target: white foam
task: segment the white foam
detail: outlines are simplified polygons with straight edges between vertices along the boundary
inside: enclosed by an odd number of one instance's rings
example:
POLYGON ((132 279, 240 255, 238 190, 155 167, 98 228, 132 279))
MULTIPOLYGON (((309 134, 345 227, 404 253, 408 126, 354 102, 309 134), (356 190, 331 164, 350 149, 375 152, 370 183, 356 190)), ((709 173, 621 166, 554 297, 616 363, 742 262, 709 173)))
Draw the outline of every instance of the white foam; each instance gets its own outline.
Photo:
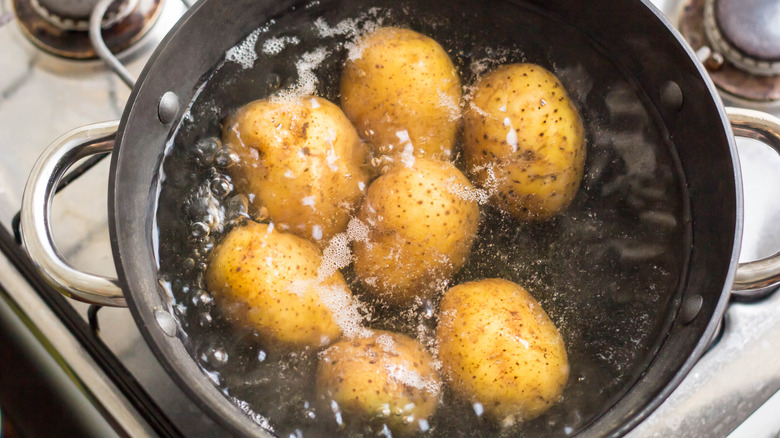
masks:
POLYGON ((452 122, 456 121, 460 118, 461 114, 459 103, 450 95, 439 90, 437 92, 439 99, 439 104, 444 110, 448 115, 448 120, 452 122))
POLYGON ((254 64, 257 58, 257 54, 255 48, 258 37, 262 29, 259 28, 254 31, 241 42, 235 46, 227 50, 225 56, 227 61, 235 62, 241 65, 243 69, 250 69, 254 64))
POLYGON ((440 383, 435 379, 425 379, 416 371, 409 368, 408 366, 395 364, 385 364, 385 370, 387 371, 389 378, 405 386, 427 391, 432 394, 437 394, 440 390, 440 383))
POLYGON ((401 154, 401 162, 407 167, 413 167, 416 161, 414 153, 414 148, 412 143, 405 143, 403 151, 401 154))
POLYGON ((346 288, 337 286, 327 287, 319 286, 316 288, 319 294, 320 301, 330 310, 336 323, 340 328, 344 337, 350 339, 358 337, 368 337, 374 334, 371 330, 363 326, 365 307, 358 301, 354 298, 346 288))
POLYGON ((390 334, 384 333, 376 338, 376 341, 385 352, 392 353, 396 352, 395 346, 395 342, 390 334))
POLYGON ((483 117, 488 118, 490 118, 489 117, 488 113, 483 110, 477 106, 477 105, 472 102, 470 102, 469 105, 469 107, 475 111, 480 115, 483 117))
POLYGON ((270 38, 264 42, 262 50, 264 54, 269 55, 274 55, 278 54, 282 51, 289 45, 296 45, 300 43, 300 41, 297 37, 293 36, 285 36, 281 37, 275 38, 270 38))
POLYGON ((479 188, 471 187, 455 182, 455 178, 451 177, 446 180, 444 186, 446 190, 460 199, 469 202, 476 202, 480 205, 486 204, 491 196, 491 191, 479 188))
POLYGON ((347 233, 339 233, 333 237, 323 252, 323 256, 321 264, 316 275, 321 282, 329 278, 337 271, 349 265, 352 260, 352 254, 349 245, 350 240, 347 233))
POLYGON ((368 240, 370 230, 369 227, 360 220, 356 218, 352 218, 348 224, 347 230, 347 234, 352 241, 364 242, 368 240))
POLYGON ((304 96, 308 96, 316 94, 319 81, 314 71, 327 57, 330 53, 324 48, 320 47, 312 51, 304 53, 296 63, 296 67, 298 78, 298 82, 288 89, 281 90, 273 96, 270 100, 276 102, 284 101, 288 102, 297 100, 304 96))

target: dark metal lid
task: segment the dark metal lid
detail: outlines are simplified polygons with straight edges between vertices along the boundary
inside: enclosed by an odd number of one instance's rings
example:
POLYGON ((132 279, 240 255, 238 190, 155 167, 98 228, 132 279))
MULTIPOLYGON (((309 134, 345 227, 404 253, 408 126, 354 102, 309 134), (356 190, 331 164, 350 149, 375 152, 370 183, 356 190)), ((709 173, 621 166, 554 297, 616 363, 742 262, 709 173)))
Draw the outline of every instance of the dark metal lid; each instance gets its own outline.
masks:
POLYGON ((780 2, 773 0, 707 0, 704 12, 704 26, 707 37, 716 50, 721 53, 730 62, 742 70, 759 75, 780 75, 780 2))

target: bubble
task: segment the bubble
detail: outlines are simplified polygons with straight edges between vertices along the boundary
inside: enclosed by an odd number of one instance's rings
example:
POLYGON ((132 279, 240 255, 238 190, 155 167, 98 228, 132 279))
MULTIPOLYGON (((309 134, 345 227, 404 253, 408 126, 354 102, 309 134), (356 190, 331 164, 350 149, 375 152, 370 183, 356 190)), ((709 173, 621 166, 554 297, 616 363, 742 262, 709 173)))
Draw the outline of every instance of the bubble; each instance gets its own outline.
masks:
POLYGON ((196 142, 191 149, 191 153, 198 163, 204 166, 210 165, 214 158, 215 153, 222 147, 221 140, 215 137, 207 137, 196 142))
POLYGON ((195 222, 191 224, 190 231, 191 236, 196 239, 203 239, 209 235, 210 229, 208 225, 202 222, 195 222))
POLYGON ((224 175, 220 175, 212 178, 210 182, 210 187, 213 194, 220 198, 224 198, 233 191, 233 185, 229 177, 224 175))
POLYGON ((201 327, 209 327, 213 321, 211 314, 207 312, 203 312, 198 315, 198 322, 201 327))
POLYGON ((201 355, 201 359, 210 366, 214 369, 218 369, 224 366, 228 361, 228 354, 223 347, 207 346, 201 355))
POLYGON ((227 169, 238 163, 240 161, 240 157, 228 147, 223 147, 215 152, 213 161, 216 166, 223 169, 227 169))
POLYGON ((284 37, 272 38, 267 39, 264 43, 262 50, 264 54, 269 55, 274 55, 278 54, 282 51, 289 45, 296 45, 300 43, 300 41, 297 37, 293 36, 282 36, 284 37))
POLYGON ((264 29, 260 28, 254 31, 241 42, 235 46, 227 50, 225 57, 227 61, 238 63, 245 70, 252 67, 257 58, 257 54, 255 48, 259 34, 264 29))
POLYGON ((199 307, 207 306, 211 305, 213 301, 213 297, 206 291, 202 289, 197 289, 193 295, 192 300, 193 304, 199 307))
POLYGON ((228 221, 235 222, 244 220, 249 218, 249 202, 247 196, 242 194, 238 194, 228 199, 226 203, 226 210, 225 214, 228 221))

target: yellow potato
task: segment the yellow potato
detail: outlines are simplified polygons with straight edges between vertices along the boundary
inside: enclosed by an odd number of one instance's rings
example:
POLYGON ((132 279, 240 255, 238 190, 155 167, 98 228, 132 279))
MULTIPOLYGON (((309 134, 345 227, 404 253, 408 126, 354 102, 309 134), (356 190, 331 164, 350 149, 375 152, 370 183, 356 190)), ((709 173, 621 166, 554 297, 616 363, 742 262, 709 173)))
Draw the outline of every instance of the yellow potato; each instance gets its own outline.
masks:
POLYGON ((464 157, 468 171, 478 185, 490 189, 493 204, 521 220, 542 220, 550 218, 565 209, 575 197, 582 179, 586 152, 583 127, 580 115, 560 82, 552 73, 535 64, 512 64, 502 66, 481 78, 476 85, 474 94, 464 114, 464 157))
POLYGON ((409 161, 397 165, 370 185, 356 217, 369 227, 369 237, 364 241, 356 241, 354 247, 354 271, 369 292, 392 304, 407 305, 417 297, 430 298, 436 291, 445 289, 447 280, 463 266, 475 238, 479 220, 479 207, 473 196, 473 188, 466 177, 450 163, 422 158, 413 159, 413 164, 409 161))
POLYGON ((223 143, 237 153, 241 160, 231 173, 236 189, 240 192, 248 194, 256 212, 265 207, 270 218, 280 229, 317 242, 323 248, 332 236, 345 230, 350 215, 357 206, 369 181, 366 165, 367 149, 342 111, 332 103, 317 96, 298 99, 281 101, 260 100, 247 104, 226 120, 223 127, 223 143))
POLYGON ((544 412, 559 400, 569 375, 569 367, 564 342, 558 331, 541 306, 529 293, 515 283, 499 279, 486 279, 456 286, 446 292, 441 302, 437 338, 444 377, 456 393, 473 403, 480 403, 488 416, 505 424, 532 419, 544 412))
POLYGON ((389 154, 413 148, 415 155, 447 160, 452 157, 459 123, 461 90, 459 78, 453 64, 445 50, 434 40, 411 30, 387 27, 379 29, 360 40, 345 64, 341 79, 341 105, 348 117, 352 120, 360 135, 372 145, 376 155, 389 154))
POLYGON ((282 349, 325 346, 337 339, 341 332, 332 312, 324 302, 324 294, 340 294, 351 300, 351 295, 344 279, 338 271, 327 278, 318 279, 318 270, 321 264, 321 253, 313 243, 291 234, 272 229, 269 225, 249 221, 244 226, 231 230, 214 250, 210 257, 206 274, 206 285, 226 312, 239 323, 253 327, 270 346, 282 349))
POLYGON ((318 398, 324 411, 333 413, 336 418, 349 425, 370 424, 380 430, 384 423, 393 433, 406 434, 428 430, 427 420, 434 412, 438 404, 441 384, 431 356, 418 341, 401 334, 376 330, 372 337, 360 338, 349 341, 341 341, 331 346, 321 354, 316 380, 318 398))

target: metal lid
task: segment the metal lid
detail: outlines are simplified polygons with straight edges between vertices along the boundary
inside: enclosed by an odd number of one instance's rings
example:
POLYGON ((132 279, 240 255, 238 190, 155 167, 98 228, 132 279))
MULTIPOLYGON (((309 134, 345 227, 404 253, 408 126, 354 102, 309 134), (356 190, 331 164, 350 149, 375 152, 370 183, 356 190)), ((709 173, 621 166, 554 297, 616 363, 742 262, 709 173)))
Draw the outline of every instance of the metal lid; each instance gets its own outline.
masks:
POLYGON ((719 52, 731 63, 737 67, 750 73, 760 75, 780 75, 780 2, 773 0, 707 0, 704 9, 704 30, 714 49, 719 52))

